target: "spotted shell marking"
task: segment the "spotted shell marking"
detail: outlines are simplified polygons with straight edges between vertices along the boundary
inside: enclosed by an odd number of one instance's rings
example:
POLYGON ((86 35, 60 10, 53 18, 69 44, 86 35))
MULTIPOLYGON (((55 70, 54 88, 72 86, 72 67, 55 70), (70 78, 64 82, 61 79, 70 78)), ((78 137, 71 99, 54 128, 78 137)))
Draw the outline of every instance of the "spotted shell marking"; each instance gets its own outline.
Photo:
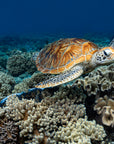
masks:
POLYGON ((87 61, 89 61, 91 58, 93 53, 95 53, 98 49, 97 45, 89 41, 82 39, 72 38, 68 38, 66 39, 62 39, 52 43, 51 44, 46 46, 45 48, 40 51, 36 59, 36 63, 37 69, 43 73, 47 73, 56 74, 66 71, 70 69, 75 65, 82 62, 87 61))

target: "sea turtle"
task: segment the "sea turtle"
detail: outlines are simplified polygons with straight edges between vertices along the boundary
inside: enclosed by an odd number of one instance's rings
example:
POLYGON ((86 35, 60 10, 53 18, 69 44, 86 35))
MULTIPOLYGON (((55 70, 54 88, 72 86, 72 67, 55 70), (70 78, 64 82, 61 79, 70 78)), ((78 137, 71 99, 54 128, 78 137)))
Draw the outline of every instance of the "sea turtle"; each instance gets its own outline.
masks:
POLYGON ((73 80, 77 78, 83 74, 93 70, 95 68, 100 65, 108 64, 114 62, 114 38, 113 40, 109 46, 110 47, 105 47, 101 49, 99 49, 97 45, 92 42, 89 41, 84 39, 72 38, 64 38, 66 39, 61 39, 52 43, 48 45, 38 53, 36 54, 34 59, 35 59, 37 69, 43 73, 57 74, 59 75, 54 76, 51 78, 45 81, 39 83, 34 87, 38 88, 42 88, 53 87, 61 84, 66 83, 73 80))

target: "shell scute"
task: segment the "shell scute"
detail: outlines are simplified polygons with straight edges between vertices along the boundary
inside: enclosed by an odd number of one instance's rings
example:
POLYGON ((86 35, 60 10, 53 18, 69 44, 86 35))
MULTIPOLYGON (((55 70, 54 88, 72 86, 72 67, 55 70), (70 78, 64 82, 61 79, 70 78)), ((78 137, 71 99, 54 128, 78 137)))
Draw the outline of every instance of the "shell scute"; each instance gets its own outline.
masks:
POLYGON ((72 67, 76 64, 86 61, 91 59, 93 53, 97 51, 98 47, 93 43, 83 39, 72 38, 68 38, 66 39, 62 39, 52 43, 51 44, 46 46, 45 48, 40 51, 36 60, 36 65, 38 70, 44 73, 48 73, 55 74, 60 73, 66 71, 72 67))

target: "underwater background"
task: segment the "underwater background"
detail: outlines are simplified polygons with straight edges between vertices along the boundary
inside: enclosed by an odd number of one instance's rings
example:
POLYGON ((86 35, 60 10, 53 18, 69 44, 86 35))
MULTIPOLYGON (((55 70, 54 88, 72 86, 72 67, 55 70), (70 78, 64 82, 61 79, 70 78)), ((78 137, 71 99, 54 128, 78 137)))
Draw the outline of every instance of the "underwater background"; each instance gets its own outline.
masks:
POLYGON ((42 89, 36 89, 35 85, 53 76, 49 74, 44 74, 38 71, 34 61, 33 56, 47 45, 62 38, 77 38, 86 39, 96 44, 100 49, 109 46, 114 36, 114 0, 62 0, 5 0, 0 2, 0 144, 114 144, 114 63, 98 67, 89 73, 85 74, 71 82, 54 87, 42 89))

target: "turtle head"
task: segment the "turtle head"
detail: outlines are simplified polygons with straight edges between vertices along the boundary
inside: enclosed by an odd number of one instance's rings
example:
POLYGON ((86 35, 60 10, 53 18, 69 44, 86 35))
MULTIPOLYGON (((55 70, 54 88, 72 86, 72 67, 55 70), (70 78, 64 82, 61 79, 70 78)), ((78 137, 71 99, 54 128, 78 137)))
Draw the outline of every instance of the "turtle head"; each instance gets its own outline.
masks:
POLYGON ((114 49, 111 47, 105 47, 96 52, 94 59, 95 60, 95 64, 98 65, 108 64, 114 62, 114 49))

